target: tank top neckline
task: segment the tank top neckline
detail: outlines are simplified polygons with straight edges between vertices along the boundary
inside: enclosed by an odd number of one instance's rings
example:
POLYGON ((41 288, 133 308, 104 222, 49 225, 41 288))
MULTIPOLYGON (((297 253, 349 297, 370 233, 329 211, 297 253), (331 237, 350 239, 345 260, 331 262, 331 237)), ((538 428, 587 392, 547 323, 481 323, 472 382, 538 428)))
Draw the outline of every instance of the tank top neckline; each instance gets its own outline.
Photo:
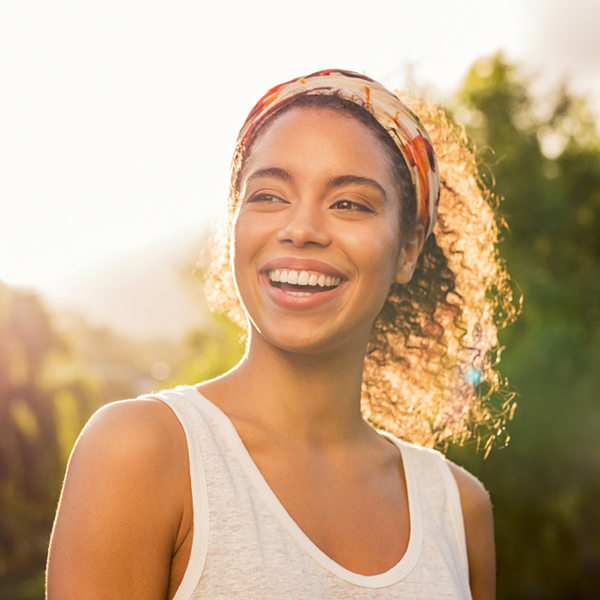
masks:
POLYGON ((338 577, 355 585, 371 588, 381 588, 392 585, 406 577, 415 568, 421 553, 423 538, 422 512, 415 469, 411 454, 411 446, 384 432, 378 432, 392 442, 398 449, 402 458, 407 489, 410 527, 408 546, 404 554, 396 564, 387 571, 374 575, 362 575, 349 570, 339 564, 318 548, 296 523, 279 500, 265 479, 246 448, 232 422, 227 415, 193 386, 182 386, 178 389, 193 402, 200 404, 218 424, 230 443, 245 471, 261 494, 271 511, 304 551, 322 567, 338 577), (188 390, 192 390, 192 395, 186 394, 188 390))

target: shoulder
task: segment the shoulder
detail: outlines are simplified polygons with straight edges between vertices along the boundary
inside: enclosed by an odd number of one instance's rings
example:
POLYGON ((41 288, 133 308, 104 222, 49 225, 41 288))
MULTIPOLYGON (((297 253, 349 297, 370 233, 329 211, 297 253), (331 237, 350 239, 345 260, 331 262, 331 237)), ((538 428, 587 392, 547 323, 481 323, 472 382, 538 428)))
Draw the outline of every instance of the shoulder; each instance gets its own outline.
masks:
POLYGON ((189 501, 189 474, 185 436, 177 419, 168 406, 159 400, 140 399, 112 403, 99 410, 87 424, 75 446, 68 467, 51 541, 48 565, 48 597, 75 598, 158 598, 167 589, 171 559, 176 543, 192 525, 186 518, 189 501))
POLYGON ((433 467, 434 464, 446 470, 445 464, 448 466, 457 485, 460 495, 461 505, 465 519, 488 513, 491 515, 491 503, 489 495, 482 483, 474 476, 464 469, 449 460, 440 452, 434 449, 398 440, 398 444, 412 452, 413 456, 417 457, 433 467))
POLYGON ((71 462, 82 460, 95 462, 100 461, 118 461, 121 468, 126 469, 128 465, 135 464, 138 469, 145 465, 154 470, 171 466, 173 462, 178 462, 185 449, 185 436, 177 418, 169 407, 159 400, 148 398, 141 398, 134 400, 127 400, 108 404, 95 413, 83 430, 75 446, 71 462))
POLYGON ((447 462, 458 486, 464 522, 471 587, 474 600, 495 598, 495 558, 494 535, 492 504, 488 492, 480 481, 461 467, 449 461, 447 462))
POLYGON ((68 467, 65 485, 78 482, 99 487, 108 486, 131 498, 131 507, 139 498, 147 498, 148 490, 158 506, 171 509, 165 515, 177 510, 184 500, 189 484, 189 464, 185 434, 178 419, 168 405, 158 399, 140 398, 108 404, 95 413, 83 430, 74 448, 68 467))
POLYGON ((108 404, 95 413, 83 430, 72 452, 65 481, 65 492, 82 496, 89 496, 90 504, 101 501, 110 502, 119 497, 120 510, 134 510, 137 502, 142 500, 148 510, 153 506, 163 509, 169 506, 174 512, 185 497, 188 474, 187 446, 184 432, 176 416, 166 404, 157 399, 142 398, 108 404), (154 502, 148 502, 151 497, 154 502))
POLYGON ((109 432, 123 441, 128 440, 132 443, 150 441, 157 436, 161 439, 175 435, 179 432, 178 419, 166 403, 150 396, 143 396, 136 399, 124 400, 107 404, 97 411, 86 425, 79 441, 109 432))
POLYGON ((446 461, 456 481, 459 490, 462 508, 465 519, 475 517, 491 516, 492 512, 492 506, 489 494, 483 485, 478 479, 463 468, 450 461, 446 461))

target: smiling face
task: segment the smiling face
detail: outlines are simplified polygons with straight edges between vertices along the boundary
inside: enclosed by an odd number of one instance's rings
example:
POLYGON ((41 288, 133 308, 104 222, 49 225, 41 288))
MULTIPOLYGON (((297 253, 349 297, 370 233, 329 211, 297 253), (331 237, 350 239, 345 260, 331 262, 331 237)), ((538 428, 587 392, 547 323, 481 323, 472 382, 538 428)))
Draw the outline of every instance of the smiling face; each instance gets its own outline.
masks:
POLYGON ((242 169, 240 180, 240 201, 234 224, 232 260, 237 290, 249 320, 251 344, 256 337, 284 350, 306 353, 353 347, 364 351, 374 320, 381 309, 393 281, 407 282, 420 248, 418 240, 402 240, 400 228, 401 199, 395 183, 387 150, 368 127, 356 119, 330 109, 294 108, 277 117, 256 139, 242 169))

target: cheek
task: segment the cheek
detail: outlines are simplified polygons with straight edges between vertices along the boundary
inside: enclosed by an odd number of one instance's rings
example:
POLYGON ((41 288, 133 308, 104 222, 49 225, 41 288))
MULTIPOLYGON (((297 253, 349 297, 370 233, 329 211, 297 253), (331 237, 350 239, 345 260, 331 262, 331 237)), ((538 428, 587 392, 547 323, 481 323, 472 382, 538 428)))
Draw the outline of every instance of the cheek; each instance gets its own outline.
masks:
POLYGON ((374 289, 379 288, 382 295, 387 296, 390 287, 395 279, 398 260, 398 251, 396 245, 378 242, 373 247, 370 253, 370 262, 373 266, 370 271, 370 275, 373 283, 372 284, 374 289))
POLYGON ((230 245, 230 263, 236 288, 241 299, 240 289, 244 289, 244 275, 248 270, 248 266, 244 264, 244 258, 247 258, 249 254, 249 248, 246 247, 248 237, 244 230, 244 226, 240 227, 236 224, 233 229, 230 245))
POLYGON ((395 213, 387 219, 384 227, 373 233, 369 244, 362 247, 362 251, 369 254, 371 262, 377 265, 381 276, 393 279, 400 252, 401 242, 401 237, 400 226, 395 213))
POLYGON ((247 244, 249 238, 244 221, 239 219, 239 215, 237 215, 232 226, 230 238, 230 263, 236 288, 238 292, 238 296, 240 296, 240 286, 243 286, 244 265, 242 264, 243 258, 248 256, 248 249, 245 245, 247 244))
MULTIPOLYGON (((379 278, 378 282, 380 293, 378 297, 378 301, 381 309, 386 300, 389 295, 391 287, 396 281, 399 269, 399 247, 395 244, 392 246, 389 245, 384 248, 382 247, 379 256, 379 266, 378 273, 373 276, 379 278)), ((377 284, 374 280, 372 289, 376 289, 377 284)))
POLYGON ((250 279, 257 276, 254 266, 257 258, 265 247, 268 234, 259 216, 246 214, 242 211, 237 215, 232 227, 230 242, 230 262, 233 273, 235 285, 240 299, 249 284, 250 279))
POLYGON ((235 260, 247 255, 248 251, 252 246, 257 233, 256 228, 253 224, 251 219, 241 211, 238 211, 232 226, 231 245, 231 252, 235 260))

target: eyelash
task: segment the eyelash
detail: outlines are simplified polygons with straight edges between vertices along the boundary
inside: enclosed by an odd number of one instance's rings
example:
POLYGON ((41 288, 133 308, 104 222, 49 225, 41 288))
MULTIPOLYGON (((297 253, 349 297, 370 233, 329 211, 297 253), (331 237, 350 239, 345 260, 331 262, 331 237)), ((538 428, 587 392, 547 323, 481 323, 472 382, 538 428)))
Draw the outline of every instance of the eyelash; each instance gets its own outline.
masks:
POLYGON ((282 199, 274 194, 263 193, 259 193, 251 198, 249 201, 252 202, 284 202, 282 199))
POLYGON ((361 212, 374 212, 370 208, 362 204, 346 199, 347 200, 340 200, 335 202, 331 207, 337 207, 343 210, 351 212, 354 211, 361 212), (342 207, 338 205, 344 204, 347 206, 342 207))
MULTIPOLYGON (((337 208, 340 210, 347 212, 365 212, 369 213, 374 211, 363 204, 346 199, 335 201, 331 206, 331 208, 337 208)), ((283 203, 286 201, 274 194, 264 193, 259 193, 251 198, 249 202, 283 203)))

